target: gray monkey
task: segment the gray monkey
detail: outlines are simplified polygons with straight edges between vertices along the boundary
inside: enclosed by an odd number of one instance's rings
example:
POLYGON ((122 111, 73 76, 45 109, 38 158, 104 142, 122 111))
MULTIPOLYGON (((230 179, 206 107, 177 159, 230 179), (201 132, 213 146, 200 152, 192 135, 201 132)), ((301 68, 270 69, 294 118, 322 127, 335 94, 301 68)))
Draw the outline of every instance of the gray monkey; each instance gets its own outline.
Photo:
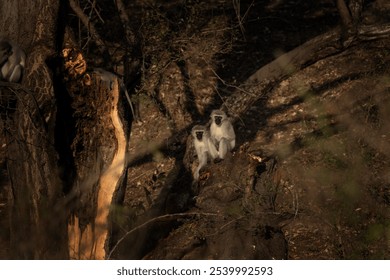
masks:
POLYGON ((194 177, 195 181, 199 179, 199 173, 202 168, 208 164, 208 160, 212 160, 218 158, 218 152, 210 137, 207 127, 202 125, 195 125, 192 129, 191 133, 194 139, 194 144, 197 155, 199 162, 199 164, 195 172, 194 177))
POLYGON ((227 117, 226 113, 220 110, 213 110, 211 114, 211 119, 210 132, 211 138, 215 146, 218 147, 218 154, 220 159, 224 159, 228 151, 231 151, 235 146, 235 138, 236 138, 233 126, 230 119, 227 117))

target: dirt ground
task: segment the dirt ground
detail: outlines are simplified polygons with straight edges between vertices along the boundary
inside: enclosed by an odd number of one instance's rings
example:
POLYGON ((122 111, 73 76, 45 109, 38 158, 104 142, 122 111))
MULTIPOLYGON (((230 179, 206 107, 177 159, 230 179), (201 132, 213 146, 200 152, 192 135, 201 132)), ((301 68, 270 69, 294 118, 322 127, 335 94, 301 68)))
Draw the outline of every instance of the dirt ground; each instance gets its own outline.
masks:
MULTIPOLYGON (((125 204, 135 226, 166 213, 183 213, 189 216, 170 216, 175 223, 165 221, 130 235, 126 248, 134 248, 140 236, 147 236, 147 245, 129 253, 124 251, 122 257, 154 259, 247 259, 260 258, 273 259, 388 259, 390 255, 389 230, 389 148, 388 135, 389 121, 387 116, 389 101, 389 53, 385 44, 372 43, 354 47, 338 55, 320 61, 286 79, 257 102, 236 123, 238 146, 230 160, 218 165, 209 165, 192 199, 184 189, 191 188, 191 180, 171 181, 179 172, 183 156, 168 144, 175 131, 156 104, 147 97, 141 104, 142 119, 145 125, 133 127, 130 155, 145 148, 152 152, 154 161, 129 167, 129 186, 125 204), (156 147, 163 147, 171 153, 162 154, 156 147), (157 121, 156 127, 146 125, 157 121)), ((245 27, 245 42, 239 33, 234 33, 234 43, 218 55, 217 64, 204 49, 205 32, 194 33, 190 39, 199 43, 194 47, 185 49, 191 90, 196 98, 200 95, 206 98, 212 84, 217 82, 221 99, 228 96, 229 89, 236 87, 258 68, 281 54, 337 25, 338 16, 332 1, 299 1, 301 5, 296 5, 295 1, 274 1, 274 5, 265 5, 267 1, 260 1, 264 9, 246 6, 250 11, 257 10, 258 14, 249 14, 245 27), (205 70, 195 57, 200 54, 208 62, 205 70), (197 74, 203 71, 211 71, 211 76, 197 74)), ((159 86, 161 95, 183 91, 182 73, 179 68, 170 65, 162 71, 162 77, 170 77, 159 86)), ((221 16, 213 27, 227 24, 221 16)), ((218 35, 212 43, 218 45, 218 35)), ((368 14, 366 19, 371 21, 372 15, 368 14)))
MULTIPOLYGON (((390 103, 389 54, 384 45, 369 44, 317 63, 284 81, 242 117, 243 122, 236 125, 239 145, 230 162, 210 166, 203 175, 204 180, 191 208, 184 213, 204 213, 198 217, 183 217, 177 226, 163 223, 150 231, 171 225, 173 230, 158 237, 157 245, 144 257, 148 259, 202 259, 206 258, 249 259, 264 258, 287 259, 388 259, 390 255, 389 230, 389 204, 390 200, 389 175, 389 146, 388 131, 390 124, 387 116, 390 103), (230 172, 247 172, 246 181, 254 177, 256 182, 249 184, 232 176, 230 172), (276 172, 271 170, 271 178, 267 177, 270 168, 266 159, 269 155, 277 161, 276 172), (248 158, 264 157, 266 163, 254 165, 248 158), (223 183, 215 183, 217 175, 223 178, 223 183), (210 214, 221 214, 223 218, 212 218, 210 214), (230 170, 233 161, 239 170, 230 170), (243 228, 250 228, 243 233, 243 228)), ((163 207, 169 207, 172 202, 164 193, 170 170, 175 168, 175 158, 159 158, 157 153, 155 162, 143 164, 138 167, 129 169, 129 189, 126 202, 135 215, 141 217, 163 197, 163 207)), ((161 129, 147 131, 147 133, 161 133, 161 129)), ((175 205, 180 198, 172 198, 175 205)), ((181 196, 180 192, 174 191, 174 195, 181 196)), ((131 139, 137 143, 137 135, 131 139)), ((149 137, 158 141, 158 137, 149 137)), ((148 123, 148 116, 143 120, 148 123)))
MULTIPOLYGON (((200 184, 194 184, 186 166, 195 169, 197 162, 195 156, 187 151, 181 137, 187 137, 191 125, 196 122, 207 122, 209 111, 220 106, 254 72, 280 55, 329 30, 338 24, 339 18, 332 0, 310 1, 239 1, 242 19, 236 15, 238 7, 222 1, 189 1, 184 7, 180 1, 156 1, 156 6, 143 6, 143 1, 135 1, 131 8, 142 6, 144 15, 141 30, 144 38, 143 52, 149 63, 138 93, 141 122, 133 123, 129 148, 130 162, 124 206, 119 208, 116 223, 121 226, 119 236, 126 236, 114 258, 132 259, 390 259, 390 253, 390 94, 390 62, 389 41, 371 42, 354 46, 336 55, 319 61, 288 77, 266 93, 234 123, 238 142, 231 156, 221 163, 211 164, 202 172, 200 184), (190 107, 182 95, 190 99, 190 107)), ((0 184, 0 258, 7 258, 7 193, 9 189, 3 163, 0 184)), ((369 12, 363 17, 368 21, 375 19, 375 13, 369 12)), ((367 8, 375 8, 371 1, 367 8)))

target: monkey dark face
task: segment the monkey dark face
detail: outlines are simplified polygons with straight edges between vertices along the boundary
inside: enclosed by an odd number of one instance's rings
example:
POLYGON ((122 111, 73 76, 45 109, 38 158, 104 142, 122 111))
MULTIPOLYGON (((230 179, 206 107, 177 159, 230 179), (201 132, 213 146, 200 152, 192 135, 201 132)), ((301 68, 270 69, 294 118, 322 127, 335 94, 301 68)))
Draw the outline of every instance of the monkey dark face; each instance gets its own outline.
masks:
POLYGON ((221 116, 215 116, 214 119, 215 124, 219 126, 221 125, 223 117, 221 116))
POLYGON ((203 135, 203 131, 196 131, 195 134, 196 134, 196 138, 200 141, 202 141, 203 135))

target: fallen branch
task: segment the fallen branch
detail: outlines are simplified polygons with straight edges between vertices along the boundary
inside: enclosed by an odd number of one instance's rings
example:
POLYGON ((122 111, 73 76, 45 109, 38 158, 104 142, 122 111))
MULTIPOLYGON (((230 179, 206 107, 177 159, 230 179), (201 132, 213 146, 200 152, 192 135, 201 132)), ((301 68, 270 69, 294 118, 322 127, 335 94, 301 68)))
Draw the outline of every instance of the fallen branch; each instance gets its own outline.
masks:
POLYGON ((226 99, 225 106, 230 109, 229 113, 236 118, 246 111, 255 102, 281 81, 287 77, 325 58, 338 54, 355 45, 362 42, 382 39, 390 37, 390 24, 385 24, 381 25, 362 26, 357 29, 357 34, 347 48, 344 48, 340 41, 341 32, 341 28, 334 29, 322 35, 315 37, 302 45, 280 56, 270 63, 264 66, 247 79, 245 83, 240 86, 233 94, 226 99))

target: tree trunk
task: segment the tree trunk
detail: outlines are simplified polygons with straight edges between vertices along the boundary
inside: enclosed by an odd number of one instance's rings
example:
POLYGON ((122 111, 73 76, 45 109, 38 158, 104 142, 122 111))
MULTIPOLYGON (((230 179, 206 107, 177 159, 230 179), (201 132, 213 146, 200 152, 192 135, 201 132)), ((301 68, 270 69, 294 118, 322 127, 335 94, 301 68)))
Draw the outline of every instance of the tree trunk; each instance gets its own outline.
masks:
MULTIPOLYGON (((17 1, 16 6, 8 8, 10 11, 17 12, 22 16, 28 10, 30 14, 27 20, 31 26, 25 30, 18 30, 19 34, 6 34, 12 39, 21 38, 21 34, 32 34, 31 41, 22 40, 24 49, 33 49, 27 55, 27 66, 23 80, 23 84, 28 91, 15 91, 17 101, 15 111, 9 114, 6 122, 7 140, 7 164, 12 187, 10 218, 11 246, 14 258, 40 259, 45 258, 67 258, 67 251, 64 245, 66 237, 65 216, 62 209, 55 209, 54 204, 61 194, 62 190, 62 184, 58 178, 57 155, 54 145, 53 135, 49 125, 55 121, 56 106, 53 99, 54 95, 51 72, 45 61, 54 53, 57 15, 59 7, 59 1, 42 0, 31 2, 17 1)), ((24 22, 24 18, 16 16, 17 22, 24 22)), ((11 18, 7 17, 2 20, 6 22, 11 18)))
POLYGON ((71 147, 75 165, 76 175, 71 192, 67 197, 72 209, 72 213, 68 226, 69 241, 68 245, 71 259, 105 259, 111 245, 111 238, 114 230, 110 221, 113 215, 110 211, 118 207, 123 198, 123 187, 125 187, 127 166, 126 157, 128 138, 128 119, 124 113, 125 98, 120 89, 118 78, 107 84, 101 81, 101 77, 92 75, 92 85, 78 92, 69 91, 73 101, 71 105, 74 111, 73 116, 75 123, 75 137, 72 143, 71 147))
POLYGON ((2 114, 7 140, 7 165, 11 183, 10 200, 10 233, 12 257, 16 259, 66 259, 71 258, 104 259, 111 243, 111 237, 115 230, 111 223, 113 204, 120 203, 123 198, 122 187, 126 179, 126 154, 130 122, 126 113, 126 101, 117 78, 112 78, 108 83, 101 77, 92 75, 90 87, 83 83, 83 79, 76 78, 65 83, 62 79, 58 57, 63 47, 62 41, 67 39, 64 35, 62 14, 66 12, 65 2, 45 0, 25 2, 1 0, 1 6, 12 12, 8 14, 1 8, 1 26, 15 26, 27 18, 28 24, 23 25, 25 29, 0 30, 0 33, 16 42, 26 51, 27 61, 22 86, 5 83, 0 84, 2 94, 12 95, 16 107, 2 114))

